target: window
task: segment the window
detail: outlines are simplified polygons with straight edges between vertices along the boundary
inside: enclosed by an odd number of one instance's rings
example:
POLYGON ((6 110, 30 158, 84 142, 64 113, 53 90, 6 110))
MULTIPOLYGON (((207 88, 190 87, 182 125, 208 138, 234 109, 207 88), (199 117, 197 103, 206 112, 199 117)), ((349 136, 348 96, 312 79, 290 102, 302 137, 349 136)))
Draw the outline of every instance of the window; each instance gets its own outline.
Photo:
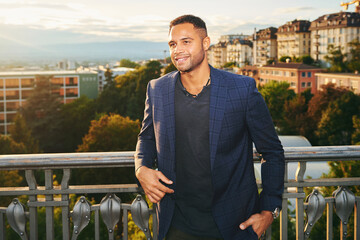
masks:
POLYGON ((302 72, 301 75, 302 77, 306 77, 306 72, 302 72))
POLYGON ((351 89, 354 89, 356 91, 358 89, 358 85, 359 85, 358 81, 352 80, 351 79, 350 85, 351 89))
POLYGON ((307 82, 307 87, 311 87, 312 85, 312 83, 311 82, 307 82))
POLYGON ((306 87, 306 82, 301 82, 301 87, 304 88, 306 87))
POLYGON ((290 85, 292 87, 296 87, 296 83, 295 82, 291 82, 290 85))
POLYGON ((297 75, 293 72, 291 72, 291 77, 293 77, 297 75))
POLYGON ((307 77, 311 78, 310 77, 312 76, 311 72, 307 72, 307 77))

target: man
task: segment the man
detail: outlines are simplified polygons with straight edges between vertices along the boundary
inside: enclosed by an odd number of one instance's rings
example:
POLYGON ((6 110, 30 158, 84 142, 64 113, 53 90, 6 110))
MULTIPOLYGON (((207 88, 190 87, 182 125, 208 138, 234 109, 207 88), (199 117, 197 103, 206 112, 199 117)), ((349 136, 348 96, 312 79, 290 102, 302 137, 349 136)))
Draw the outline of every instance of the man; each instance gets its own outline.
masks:
POLYGON ((207 61, 207 53, 210 43, 205 24, 200 18, 190 15, 184 15, 170 22, 169 39, 169 46, 172 61, 178 70, 155 80, 149 81, 145 106, 144 118, 135 153, 135 166, 136 176, 150 201, 157 204, 157 211, 159 222, 159 239, 174 240, 180 239, 185 240, 210 240, 221 239, 230 240, 245 239, 257 239, 270 225, 281 206, 281 196, 283 191, 284 169, 283 149, 274 129, 271 117, 263 99, 257 90, 253 79, 212 68, 207 61), (263 189, 259 197, 254 174, 252 141, 265 160, 262 164, 262 177, 263 189), (155 165, 158 169, 154 170, 155 165))

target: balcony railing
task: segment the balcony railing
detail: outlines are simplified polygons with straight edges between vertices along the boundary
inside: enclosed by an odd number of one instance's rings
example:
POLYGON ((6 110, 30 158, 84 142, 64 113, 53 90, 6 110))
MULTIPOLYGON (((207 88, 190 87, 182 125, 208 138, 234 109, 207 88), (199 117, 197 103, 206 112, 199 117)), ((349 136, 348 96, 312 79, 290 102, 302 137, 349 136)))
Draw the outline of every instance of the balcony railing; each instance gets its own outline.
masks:
MULTIPOLYGON (((80 233, 88 224, 93 212, 94 218, 94 239, 100 239, 100 215, 107 228, 109 239, 115 239, 115 225, 123 225, 122 239, 128 239, 128 215, 130 211, 134 223, 145 233, 146 239, 157 239, 157 221, 154 209, 150 209, 142 197, 138 195, 131 204, 122 202, 115 194, 120 193, 141 193, 141 189, 135 184, 81 185, 68 185, 72 169, 85 168, 110 168, 133 167, 133 152, 108 152, 104 153, 35 154, 31 155, 0 155, 0 171, 18 170, 24 171, 28 187, 0 187, 0 197, 11 196, 15 197, 7 206, 0 207, 0 240, 4 240, 6 235, 6 219, 11 228, 19 235, 19 239, 38 239, 38 208, 45 207, 46 211, 46 228, 39 231, 46 231, 46 239, 54 239, 54 207, 61 207, 62 217, 62 239, 77 239, 80 233), (91 205, 85 197, 81 197, 70 210, 70 194, 93 194, 91 193, 103 194, 104 197, 100 203, 91 205), (53 186, 53 171, 57 169, 62 169, 63 177, 59 186, 53 186), (45 179, 45 186, 38 186, 34 171, 44 169, 45 179), (27 206, 23 205, 16 196, 28 195, 27 206), (149 216, 153 215, 153 225, 151 230, 149 226, 149 216), (123 218, 120 220, 121 210, 123 218), (45 199, 40 198, 45 195, 45 199), (25 229, 28 224, 29 229, 25 229)), ((347 234, 347 226, 350 215, 354 213, 354 239, 360 240, 360 198, 350 191, 346 186, 360 186, 360 177, 350 178, 337 178, 305 179, 304 177, 307 163, 315 162, 340 161, 360 161, 360 146, 339 146, 335 147, 297 147, 285 148, 286 167, 285 186, 280 217, 280 232, 281 240, 288 240, 288 199, 296 199, 296 239, 301 240, 306 239, 310 236, 311 230, 326 209, 327 221, 326 233, 329 240, 333 239, 333 221, 336 216, 340 218, 341 226, 341 234, 340 239, 345 239, 347 234), (303 188, 310 187, 328 187, 331 186, 338 186, 332 197, 325 197, 316 189, 307 197, 303 188), (294 162, 299 163, 295 179, 288 179, 288 164, 294 162), (306 213, 306 225, 304 218, 306 213)), ((261 156, 254 151, 254 161, 258 164, 261 160, 261 156)), ((265 239, 271 239, 271 227, 266 232, 265 239)), ((261 189, 261 181, 257 186, 261 189)))

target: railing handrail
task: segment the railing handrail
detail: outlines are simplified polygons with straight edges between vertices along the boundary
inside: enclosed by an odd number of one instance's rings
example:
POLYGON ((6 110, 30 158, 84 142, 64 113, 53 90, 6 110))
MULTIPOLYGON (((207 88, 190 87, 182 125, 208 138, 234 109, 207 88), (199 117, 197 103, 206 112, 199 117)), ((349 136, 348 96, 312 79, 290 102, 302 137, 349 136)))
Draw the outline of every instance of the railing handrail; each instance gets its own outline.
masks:
MULTIPOLYGON (((109 167, 113 166, 122 167, 129 167, 134 166, 134 151, 120 152, 97 152, 75 153, 34 154, 20 154, 0 155, 0 170, 8 170, 41 169, 77 168, 102 167, 109 167)), ((351 146, 332 146, 310 147, 284 147, 285 153, 285 158, 286 162, 322 161, 360 160, 360 146, 349 145, 351 146)), ((257 162, 261 159, 254 148, 254 161, 257 162)))

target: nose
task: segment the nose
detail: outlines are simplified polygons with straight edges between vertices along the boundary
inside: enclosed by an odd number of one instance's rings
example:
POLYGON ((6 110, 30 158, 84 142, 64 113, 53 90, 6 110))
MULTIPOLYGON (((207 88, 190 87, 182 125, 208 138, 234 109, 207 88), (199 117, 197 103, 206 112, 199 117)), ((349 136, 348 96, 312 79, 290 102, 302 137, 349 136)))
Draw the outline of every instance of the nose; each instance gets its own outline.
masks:
POLYGON ((174 47, 173 52, 179 54, 177 53, 182 53, 184 50, 183 46, 181 45, 183 44, 178 44, 174 47))

